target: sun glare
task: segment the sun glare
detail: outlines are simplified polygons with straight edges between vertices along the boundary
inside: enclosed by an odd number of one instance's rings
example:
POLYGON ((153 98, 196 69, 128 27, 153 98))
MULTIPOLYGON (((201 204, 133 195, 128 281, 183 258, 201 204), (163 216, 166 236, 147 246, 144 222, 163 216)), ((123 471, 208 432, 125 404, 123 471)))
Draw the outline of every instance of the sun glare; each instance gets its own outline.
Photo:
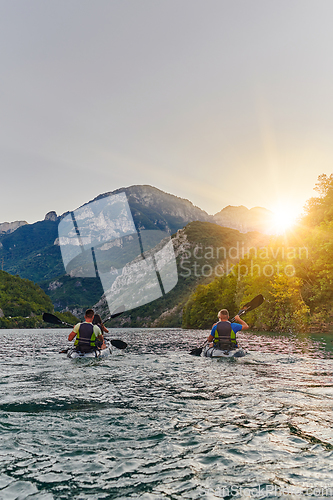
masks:
POLYGON ((294 210, 290 207, 283 206, 285 207, 279 207, 273 211, 273 220, 275 232, 278 234, 284 233, 286 231, 292 228, 292 227, 296 222, 297 215, 294 210))

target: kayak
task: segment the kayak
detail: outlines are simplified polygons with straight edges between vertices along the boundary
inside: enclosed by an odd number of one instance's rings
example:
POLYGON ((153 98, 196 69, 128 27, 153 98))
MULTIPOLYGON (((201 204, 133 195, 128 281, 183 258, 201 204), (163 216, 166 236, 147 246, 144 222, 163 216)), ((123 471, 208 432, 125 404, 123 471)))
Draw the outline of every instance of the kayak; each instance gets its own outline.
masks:
POLYGON ((221 350, 214 347, 209 347, 207 344, 203 350, 201 356, 205 357, 216 358, 237 358, 245 356, 248 353, 241 348, 239 348, 231 350, 221 350))
POLYGON ((67 357, 72 359, 79 358, 105 358, 109 356, 112 352, 111 347, 111 342, 107 341, 104 343, 106 344, 106 348, 101 350, 97 349, 93 351, 84 353, 79 351, 77 351, 75 347, 71 348, 67 353, 67 357))

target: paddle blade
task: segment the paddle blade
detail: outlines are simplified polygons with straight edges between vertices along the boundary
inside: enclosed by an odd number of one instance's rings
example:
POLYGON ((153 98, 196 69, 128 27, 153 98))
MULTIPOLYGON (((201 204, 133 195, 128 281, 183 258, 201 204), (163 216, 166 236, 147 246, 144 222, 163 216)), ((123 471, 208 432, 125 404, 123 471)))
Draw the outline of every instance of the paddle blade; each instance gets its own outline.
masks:
POLYGON ((195 356, 200 356, 202 352, 203 348, 201 347, 197 348, 195 348, 191 350, 189 354, 195 356))
POLYGON ((43 313, 43 320, 46 322, 59 325, 62 324, 62 321, 57 317, 52 314, 48 313, 43 313))
MULTIPOLYGON (((264 302, 264 297, 260 294, 250 301, 251 302, 246 303, 238 313, 239 316, 241 316, 247 312, 253 310, 259 306, 264 302)), ((235 319, 235 317, 234 317, 229 321, 233 322, 235 319)))
POLYGON ((123 342, 122 340, 116 339, 112 339, 111 342, 111 344, 115 347, 119 349, 125 349, 127 347, 127 343, 123 342))
POLYGON ((122 312, 118 312, 116 313, 111 315, 109 319, 112 319, 117 317, 121 315, 121 313, 122 315, 124 311, 120 311, 122 312))
POLYGON ((123 305, 119 307, 118 307, 116 311, 107 318, 104 321, 103 319, 103 324, 105 323, 111 319, 113 319, 121 315, 125 310, 125 306, 123 305))
POLYGON ((243 306, 242 305, 242 310, 245 312, 250 311, 260 306, 264 301, 264 298, 261 294, 257 296, 249 302, 243 306))

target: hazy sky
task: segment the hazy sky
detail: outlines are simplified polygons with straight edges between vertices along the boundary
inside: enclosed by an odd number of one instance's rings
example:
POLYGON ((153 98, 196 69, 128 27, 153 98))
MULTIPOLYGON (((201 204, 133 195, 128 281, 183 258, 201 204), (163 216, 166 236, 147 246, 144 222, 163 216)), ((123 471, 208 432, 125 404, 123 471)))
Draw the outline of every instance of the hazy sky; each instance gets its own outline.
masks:
POLYGON ((315 194, 313 188, 319 174, 333 172, 333 0, 0 0, 0 98, 1 120, 0 147, 1 177, 0 222, 26 219, 30 223, 43 219, 46 212, 54 210, 59 214, 76 208, 101 193, 135 184, 149 184, 191 201, 209 213, 215 213, 227 205, 262 206, 273 209, 280 203, 300 211, 306 200, 315 194))

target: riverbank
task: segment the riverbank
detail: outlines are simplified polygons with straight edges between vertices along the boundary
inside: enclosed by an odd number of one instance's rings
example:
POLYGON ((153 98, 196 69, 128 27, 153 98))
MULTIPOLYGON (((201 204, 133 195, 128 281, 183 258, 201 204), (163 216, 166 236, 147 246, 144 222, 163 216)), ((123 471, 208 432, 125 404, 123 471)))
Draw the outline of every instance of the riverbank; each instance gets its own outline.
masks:
MULTIPOLYGON (((0 317, 0 329, 46 329, 50 328, 50 324, 43 321, 42 315, 34 315, 27 317, 18 316, 12 317, 0 317)), ((65 322, 73 325, 77 323, 79 319, 69 312, 63 313, 55 312, 58 318, 65 322)), ((54 325, 53 324, 52 328, 62 328, 62 326, 54 325)))

